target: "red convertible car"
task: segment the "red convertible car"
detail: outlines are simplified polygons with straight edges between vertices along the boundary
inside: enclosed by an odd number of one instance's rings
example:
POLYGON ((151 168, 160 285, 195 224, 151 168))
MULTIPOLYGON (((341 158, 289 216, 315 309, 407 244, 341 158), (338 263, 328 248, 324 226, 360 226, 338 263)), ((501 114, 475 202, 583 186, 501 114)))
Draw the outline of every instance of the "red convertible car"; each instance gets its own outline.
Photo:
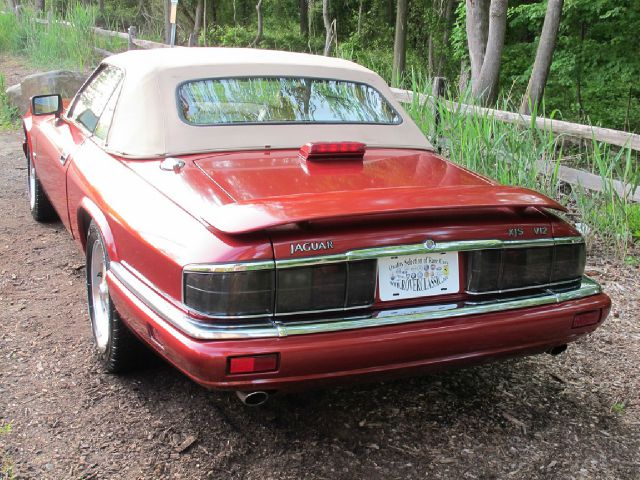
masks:
POLYGON ((584 276, 585 241, 573 227, 552 212, 565 210, 560 204, 534 191, 500 185, 439 157, 378 74, 345 60, 303 54, 247 49, 177 48, 123 53, 105 59, 67 106, 58 95, 35 96, 24 120, 24 149, 28 164, 30 208, 36 221, 59 218, 86 253, 88 306, 95 345, 107 371, 118 372, 133 366, 141 341, 195 381, 208 388, 236 390, 246 404, 261 404, 272 392, 332 383, 420 373, 510 356, 563 351, 567 344, 595 330, 607 317, 611 303, 598 284, 584 276))

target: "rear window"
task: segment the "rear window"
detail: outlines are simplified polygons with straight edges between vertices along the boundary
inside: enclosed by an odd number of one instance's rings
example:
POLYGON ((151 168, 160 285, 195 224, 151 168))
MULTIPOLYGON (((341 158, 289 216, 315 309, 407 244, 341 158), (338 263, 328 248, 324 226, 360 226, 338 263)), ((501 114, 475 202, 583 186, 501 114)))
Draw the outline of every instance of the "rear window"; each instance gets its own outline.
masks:
POLYGON ((300 123, 397 124, 401 123, 401 117, 377 90, 367 84, 338 80, 307 78, 279 77, 252 77, 248 78, 226 78, 206 79, 186 82, 178 87, 178 107, 183 120, 193 125, 282 124, 300 123))

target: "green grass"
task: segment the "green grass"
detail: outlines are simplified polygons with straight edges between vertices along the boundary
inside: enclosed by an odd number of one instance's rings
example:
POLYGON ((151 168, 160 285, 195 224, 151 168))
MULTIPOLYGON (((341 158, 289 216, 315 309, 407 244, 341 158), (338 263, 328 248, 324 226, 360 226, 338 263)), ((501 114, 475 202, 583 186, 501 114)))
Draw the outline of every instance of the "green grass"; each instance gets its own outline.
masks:
POLYGON ((9 105, 7 96, 5 92, 6 84, 4 75, 0 74, 0 131, 12 130, 16 128, 18 124, 18 113, 17 109, 9 105))
POLYGON ((612 404, 611 409, 612 412, 619 415, 624 413, 626 407, 625 403, 619 402, 615 402, 617 403, 612 404))
POLYGON ((94 33, 91 29, 95 23, 95 8, 76 4, 67 9, 67 15, 63 18, 54 18, 54 20, 70 22, 73 28, 57 22, 47 25, 40 22, 32 9, 24 8, 19 18, 11 14, 0 14, 0 51, 25 56, 33 66, 43 68, 70 68, 84 70, 95 65, 98 61, 98 56, 94 49, 96 42, 94 33))
MULTIPOLYGON (((14 477, 14 466, 12 461, 9 457, 5 456, 0 452, 0 480, 12 480, 14 477)), ((11 433, 13 429, 13 425, 11 422, 5 423, 3 422, 0 426, 0 438, 11 433)))
POLYGON ((4 435, 9 434, 11 433, 13 429, 13 425, 12 422, 7 422, 9 423, 4 423, 1 425, 0 426, 0 436, 4 435))

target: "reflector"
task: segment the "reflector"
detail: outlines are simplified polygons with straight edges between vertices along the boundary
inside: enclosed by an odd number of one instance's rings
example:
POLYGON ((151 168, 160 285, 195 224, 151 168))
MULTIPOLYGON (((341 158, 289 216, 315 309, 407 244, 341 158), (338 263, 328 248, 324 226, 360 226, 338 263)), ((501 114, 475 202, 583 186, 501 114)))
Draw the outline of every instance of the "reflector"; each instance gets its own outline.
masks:
POLYGON ((601 310, 593 310, 586 312, 576 314, 573 321, 572 328, 577 328, 597 324, 601 317, 601 310))
POLYGON ((252 356, 234 357, 228 358, 228 370, 229 374, 254 373, 262 373, 272 371, 276 371, 278 367, 278 353, 273 353, 271 354, 258 355, 252 356))

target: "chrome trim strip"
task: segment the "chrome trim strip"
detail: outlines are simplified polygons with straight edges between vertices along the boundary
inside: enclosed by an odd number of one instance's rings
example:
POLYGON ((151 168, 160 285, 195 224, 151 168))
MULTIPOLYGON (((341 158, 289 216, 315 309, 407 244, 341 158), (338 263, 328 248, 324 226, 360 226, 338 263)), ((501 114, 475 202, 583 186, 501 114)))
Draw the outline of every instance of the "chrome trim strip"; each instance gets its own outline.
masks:
POLYGON ((269 260, 227 263, 195 264, 186 265, 183 271, 198 273, 224 272, 256 270, 274 268, 292 268, 319 264, 376 259, 382 257, 411 254, 434 253, 453 251, 466 251, 488 249, 519 248, 551 246, 562 244, 584 243, 584 237, 562 237, 558 238, 549 238, 522 240, 500 240, 496 239, 453 241, 436 243, 434 247, 427 247, 424 243, 418 244, 377 247, 353 250, 338 254, 277 260, 269 260))
POLYGON ((323 333, 417 322, 474 315, 547 305, 583 298, 601 293, 601 287, 594 281, 585 276, 579 289, 556 293, 548 291, 539 295, 520 297, 507 300, 462 305, 455 303, 398 309, 383 310, 363 315, 334 319, 324 319, 285 323, 277 320, 273 322, 265 318, 261 323, 241 324, 231 323, 223 324, 214 324, 193 318, 160 295, 120 264, 113 261, 110 265, 109 274, 114 280, 118 281, 154 313, 183 333, 193 338, 207 340, 241 339, 279 337, 317 333, 323 333))
POLYGON ((275 269, 275 262, 272 260, 265 260, 263 261, 255 261, 231 263, 199 264, 191 264, 187 265, 183 268, 183 272, 188 273, 218 273, 244 271, 250 271, 268 269, 275 269))
POLYGON ((367 328, 452 318, 498 312, 508 310, 541 306, 559 303, 583 298, 601 293, 601 288, 596 282, 584 276, 581 288, 572 291, 557 293, 549 292, 538 296, 524 297, 503 301, 498 301, 472 305, 458 306, 437 310, 438 305, 396 310, 397 315, 390 315, 382 311, 366 316, 332 320, 278 324, 284 328, 287 336, 334 332, 354 329, 367 328))
POLYGON ((569 280, 557 282, 543 284, 537 285, 531 285, 524 287, 520 287, 511 289, 507 289, 490 291, 484 291, 478 292, 467 290, 464 291, 466 294, 474 296, 497 294, 509 293, 528 290, 537 290, 550 288, 550 287, 566 285, 569 286, 573 283, 577 282, 579 278, 574 278, 573 280, 569 280))
POLYGON ((549 238, 526 240, 500 240, 496 239, 437 242, 434 246, 428 247, 424 244, 417 244, 368 248, 349 251, 341 254, 276 260, 275 265, 277 269, 298 267, 340 262, 377 259, 383 257, 400 255, 434 253, 454 251, 466 251, 490 249, 500 249, 554 246, 558 244, 584 243, 583 237, 564 237, 562 238, 549 238))

